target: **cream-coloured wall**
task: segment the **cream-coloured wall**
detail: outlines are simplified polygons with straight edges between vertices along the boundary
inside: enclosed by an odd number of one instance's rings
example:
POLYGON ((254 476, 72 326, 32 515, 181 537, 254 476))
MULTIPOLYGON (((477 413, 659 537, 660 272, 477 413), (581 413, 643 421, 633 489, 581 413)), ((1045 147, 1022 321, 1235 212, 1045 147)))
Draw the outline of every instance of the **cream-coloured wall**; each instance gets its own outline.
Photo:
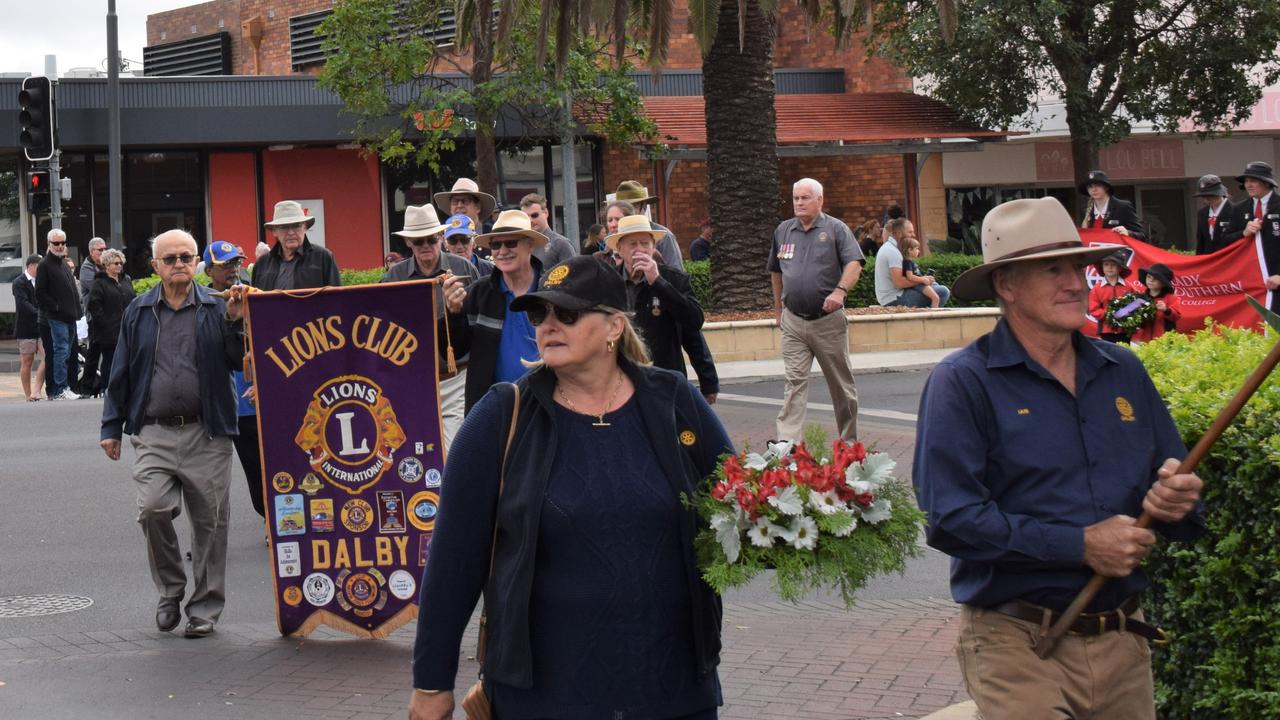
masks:
MULTIPOLYGON (((1278 154, 1276 145, 1280 140, 1267 137, 1256 137, 1239 136, 1228 138, 1211 139, 1201 142, 1191 138, 1184 141, 1184 160, 1187 176, 1194 179, 1206 174, 1217 174, 1224 178, 1235 177, 1252 161, 1265 161, 1274 164, 1278 154)), ((1235 186, 1228 180, 1228 187, 1235 193, 1235 186)))
MULTIPOLYGON (((917 233, 924 242, 930 239, 945 240, 947 236, 946 192, 943 180, 943 158, 945 154, 932 154, 926 161, 918 176, 920 212, 919 216, 921 225, 917 233)), ((927 241, 921 244, 927 250, 927 241)))
POLYGON ((943 183, 947 187, 1032 184, 1036 182, 1034 143, 984 143, 983 150, 976 152, 949 153, 943 154, 943 183))

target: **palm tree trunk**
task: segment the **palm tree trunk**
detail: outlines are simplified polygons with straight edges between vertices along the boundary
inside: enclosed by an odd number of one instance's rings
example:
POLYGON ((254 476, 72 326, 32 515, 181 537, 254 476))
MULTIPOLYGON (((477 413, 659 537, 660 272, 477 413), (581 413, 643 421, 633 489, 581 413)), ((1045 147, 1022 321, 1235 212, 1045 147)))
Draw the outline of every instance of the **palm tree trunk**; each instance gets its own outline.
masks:
POLYGON ((779 188, 773 72, 774 18, 761 12, 758 0, 746 0, 745 35, 740 46, 738 0, 721 0, 715 41, 703 62, 704 94, 708 149, 708 184, 711 222, 714 234, 711 266, 716 312, 760 310, 772 308, 771 284, 766 267, 773 230, 778 222, 779 188))

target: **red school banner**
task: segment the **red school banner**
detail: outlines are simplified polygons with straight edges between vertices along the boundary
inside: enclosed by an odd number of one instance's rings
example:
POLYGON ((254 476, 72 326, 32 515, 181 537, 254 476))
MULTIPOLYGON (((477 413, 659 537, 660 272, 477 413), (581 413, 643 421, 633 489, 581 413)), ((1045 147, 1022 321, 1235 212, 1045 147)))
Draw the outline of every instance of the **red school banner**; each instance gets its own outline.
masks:
MULTIPOLYGON (((1118 244, 1127 246, 1129 253, 1128 265, 1133 271, 1128 280, 1135 285, 1138 280, 1138 270, 1159 263, 1167 265, 1174 273, 1174 293, 1179 296, 1182 315, 1177 328, 1179 332, 1190 333, 1202 329, 1207 318, 1224 325, 1260 330, 1262 320, 1248 304, 1246 297, 1251 296, 1268 308, 1271 298, 1265 284, 1265 271, 1261 259, 1261 249, 1255 239, 1242 239, 1210 255, 1194 256, 1173 253, 1138 240, 1101 229, 1080 229, 1080 235, 1085 245, 1118 244)), ((1091 265, 1085 272, 1090 287, 1102 282, 1102 278, 1091 265)), ((1082 329, 1088 334, 1096 334, 1096 322, 1090 317, 1082 329)))

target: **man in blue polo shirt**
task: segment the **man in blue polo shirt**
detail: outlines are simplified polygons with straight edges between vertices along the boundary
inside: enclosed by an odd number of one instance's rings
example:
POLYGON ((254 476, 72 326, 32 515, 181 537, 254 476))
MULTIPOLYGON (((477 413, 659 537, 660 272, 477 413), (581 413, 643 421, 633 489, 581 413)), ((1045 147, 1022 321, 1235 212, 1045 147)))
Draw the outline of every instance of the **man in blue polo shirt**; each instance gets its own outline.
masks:
POLYGON ((1203 511, 1198 502, 1202 482, 1193 474, 1174 474, 1185 449, 1171 417, 1140 361, 1129 350, 1084 336, 1078 331, 1088 304, 1083 267, 1113 251, 1116 246, 1084 247, 1066 210, 1053 198, 1010 201, 990 211, 982 224, 984 264, 958 277, 953 293, 964 300, 998 299, 1005 316, 991 333, 940 362, 924 388, 919 415, 913 477, 920 506, 928 515, 927 543, 952 556, 951 593, 963 605, 957 650, 967 688, 985 720, 1091 718, 1155 719, 1149 641, 1162 635, 1145 622, 1137 600, 1147 581, 1139 566, 1157 539, 1153 531, 1136 527, 1135 517, 1145 510, 1155 519, 1154 531, 1176 540, 1192 539, 1204 530, 1203 511), (1111 579, 1050 657, 1041 660, 1032 649, 1038 639, 1096 572, 1111 579))
POLYGON ((490 249, 494 272, 478 280, 465 292, 451 288, 446 293, 446 307, 450 313, 465 313, 467 321, 464 332, 453 338, 456 353, 470 353, 471 358, 466 384, 465 407, 468 412, 494 383, 514 381, 527 371, 520 360, 535 360, 539 357, 533 328, 524 312, 511 311, 510 305, 515 298, 536 289, 543 269, 532 251, 547 244, 547 237, 532 229, 530 217, 519 209, 500 213, 491 233, 476 236, 476 243, 490 249))

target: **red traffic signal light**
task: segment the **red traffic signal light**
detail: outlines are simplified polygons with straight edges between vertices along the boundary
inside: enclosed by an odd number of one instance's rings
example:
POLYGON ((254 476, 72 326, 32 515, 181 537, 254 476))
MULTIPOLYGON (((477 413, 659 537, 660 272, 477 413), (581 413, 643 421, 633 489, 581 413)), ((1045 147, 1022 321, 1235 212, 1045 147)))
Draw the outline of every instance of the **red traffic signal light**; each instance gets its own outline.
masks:
POLYGON ((32 171, 28 173, 27 196, 27 205, 28 212, 37 213, 49 211, 50 205, 50 194, 49 173, 45 171, 32 171))
POLYGON ((48 77, 37 76, 24 79, 18 98, 20 134, 19 142, 28 161, 37 161, 46 160, 52 157, 56 144, 55 106, 53 96, 53 85, 48 77))

